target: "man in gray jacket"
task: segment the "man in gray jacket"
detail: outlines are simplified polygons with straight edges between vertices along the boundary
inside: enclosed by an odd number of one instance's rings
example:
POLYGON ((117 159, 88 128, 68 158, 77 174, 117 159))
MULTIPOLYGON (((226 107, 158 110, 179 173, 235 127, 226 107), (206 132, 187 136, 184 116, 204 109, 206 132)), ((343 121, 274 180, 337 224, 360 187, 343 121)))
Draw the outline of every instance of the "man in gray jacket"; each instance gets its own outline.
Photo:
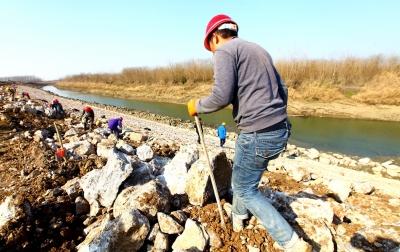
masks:
POLYGON ((297 235, 289 224, 258 189, 259 182, 270 160, 274 159, 285 149, 290 132, 290 128, 287 116, 287 89, 274 66, 268 52, 258 45, 238 38, 238 25, 227 15, 218 15, 209 20, 204 41, 205 48, 214 54, 214 85, 210 96, 197 100, 193 99, 189 101, 188 106, 189 115, 194 116, 201 113, 210 113, 221 109, 232 103, 233 107, 233 116, 240 133, 236 143, 234 163, 232 177, 233 200, 232 211, 232 223, 235 232, 240 231, 243 227, 243 220, 248 219, 248 211, 258 218, 276 242, 278 246, 286 251, 311 251, 311 246, 305 242, 297 235))

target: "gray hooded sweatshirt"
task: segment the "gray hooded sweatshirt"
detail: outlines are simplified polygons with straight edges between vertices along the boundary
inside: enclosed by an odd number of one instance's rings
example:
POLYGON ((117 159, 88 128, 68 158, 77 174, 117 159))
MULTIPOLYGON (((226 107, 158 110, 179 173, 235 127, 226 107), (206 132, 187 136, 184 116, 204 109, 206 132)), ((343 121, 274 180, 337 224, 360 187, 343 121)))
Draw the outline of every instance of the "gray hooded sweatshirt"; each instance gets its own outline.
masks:
POLYGON ((223 45, 216 50, 214 56, 214 85, 210 96, 200 99, 196 105, 196 111, 199 113, 209 113, 214 112, 223 108, 230 104, 233 104, 233 117, 240 131, 246 133, 253 132, 264 129, 286 119, 287 117, 287 89, 274 66, 271 57, 266 50, 256 44, 238 38, 234 38, 223 45))

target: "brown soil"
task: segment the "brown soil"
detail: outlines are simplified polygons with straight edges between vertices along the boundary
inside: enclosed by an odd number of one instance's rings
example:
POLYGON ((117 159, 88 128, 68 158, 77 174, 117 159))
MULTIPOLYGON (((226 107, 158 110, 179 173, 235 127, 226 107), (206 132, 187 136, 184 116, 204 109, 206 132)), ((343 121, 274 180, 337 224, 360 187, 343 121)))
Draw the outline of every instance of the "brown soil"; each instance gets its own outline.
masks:
MULTIPOLYGON (((25 131, 33 132, 39 129, 47 129, 52 133, 56 132, 52 125, 54 121, 61 125, 60 121, 54 120, 16 111, 2 113, 9 119, 1 123, 0 130, 1 149, 0 162, 0 198, 2 202, 8 196, 12 196, 18 211, 17 217, 0 231, 0 251, 74 251, 75 247, 83 238, 83 216, 75 215, 75 197, 68 196, 60 187, 71 178, 82 175, 96 167, 94 162, 90 160, 61 162, 56 160, 54 153, 46 144, 37 142, 20 137, 11 143, 10 139, 19 135, 25 131), (23 121, 23 126, 19 123, 23 121)), ((1 109, 4 104, 0 102, 1 109)), ((65 128, 61 127, 62 133, 65 128)))
MULTIPOLYGON (((205 206, 203 208, 199 207, 195 207, 189 208, 185 210, 189 217, 202 223, 206 223, 207 227, 212 230, 220 237, 223 246, 213 251, 228 252, 248 252, 246 245, 242 244, 242 241, 254 247, 260 248, 261 251, 280 251, 273 248, 274 241, 265 230, 256 228, 250 229, 245 229, 240 232, 234 232, 230 221, 225 214, 224 218, 226 225, 225 229, 221 226, 217 204, 213 203, 205 206)), ((224 204, 224 199, 220 204, 224 204)))

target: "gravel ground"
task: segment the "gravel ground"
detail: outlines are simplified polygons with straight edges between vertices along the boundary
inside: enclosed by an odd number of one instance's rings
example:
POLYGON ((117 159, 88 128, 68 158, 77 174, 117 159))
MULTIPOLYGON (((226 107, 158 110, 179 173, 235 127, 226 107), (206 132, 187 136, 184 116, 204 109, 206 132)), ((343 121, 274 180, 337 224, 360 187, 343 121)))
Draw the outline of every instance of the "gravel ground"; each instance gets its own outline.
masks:
MULTIPOLYGON (((93 104, 90 106, 94 109, 96 118, 105 114, 106 118, 118 117, 122 116, 124 118, 123 123, 123 127, 135 130, 141 130, 145 128, 150 128, 152 137, 175 141, 181 144, 193 144, 197 143, 197 136, 195 130, 171 126, 166 124, 145 119, 127 114, 120 111, 115 111, 93 104)), ((87 103, 80 101, 61 97, 33 87, 23 86, 23 90, 29 93, 32 99, 40 99, 50 101, 55 98, 56 98, 60 101, 64 108, 73 108, 81 110, 87 103)), ((206 135, 206 143, 209 148, 218 148, 219 144, 219 140, 217 136, 206 135)), ((225 149, 232 150, 234 149, 234 141, 228 139, 225 145, 225 149)))

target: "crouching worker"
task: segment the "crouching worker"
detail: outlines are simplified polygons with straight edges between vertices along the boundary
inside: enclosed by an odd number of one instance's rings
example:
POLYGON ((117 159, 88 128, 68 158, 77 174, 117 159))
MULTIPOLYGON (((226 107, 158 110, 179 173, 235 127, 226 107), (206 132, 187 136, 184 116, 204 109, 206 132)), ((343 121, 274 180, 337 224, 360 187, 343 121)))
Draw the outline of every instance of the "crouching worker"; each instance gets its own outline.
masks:
POLYGON ((218 15, 211 19, 207 26, 204 41, 205 48, 214 53, 214 85, 210 95, 199 100, 193 99, 188 102, 189 115, 194 116, 201 113, 209 113, 217 111, 231 104, 233 105, 233 116, 240 132, 236 144, 234 163, 232 174, 233 201, 232 206, 232 223, 234 231, 237 232, 243 229, 243 220, 247 219, 249 212, 257 218, 276 242, 277 246, 286 251, 306 252, 311 251, 312 247, 300 238, 289 224, 260 191, 258 185, 269 161, 277 157, 284 150, 288 140, 289 132, 289 123, 287 119, 287 90, 276 69, 268 52, 257 44, 238 38, 238 24, 228 16, 224 15, 218 15))
POLYGON ((25 97, 28 99, 30 99, 30 96, 28 92, 22 92, 22 98, 26 98, 25 97))
POLYGON ((15 100, 16 86, 14 85, 7 87, 6 90, 10 95, 11 97, 11 101, 14 101, 15 100))
POLYGON ((55 112, 55 116, 56 118, 60 118, 60 117, 62 118, 65 114, 65 110, 64 112, 63 108, 61 104, 58 100, 59 99, 53 99, 53 100, 50 106, 53 111, 55 112))
POLYGON ((122 131, 122 122, 123 118, 121 117, 117 118, 113 118, 108 121, 108 126, 111 131, 111 133, 115 135, 118 138, 120 138, 120 135, 122 131))
POLYGON ((89 106, 85 106, 82 113, 81 120, 84 125, 84 129, 86 130, 88 129, 92 130, 94 121, 94 113, 93 109, 89 106))

